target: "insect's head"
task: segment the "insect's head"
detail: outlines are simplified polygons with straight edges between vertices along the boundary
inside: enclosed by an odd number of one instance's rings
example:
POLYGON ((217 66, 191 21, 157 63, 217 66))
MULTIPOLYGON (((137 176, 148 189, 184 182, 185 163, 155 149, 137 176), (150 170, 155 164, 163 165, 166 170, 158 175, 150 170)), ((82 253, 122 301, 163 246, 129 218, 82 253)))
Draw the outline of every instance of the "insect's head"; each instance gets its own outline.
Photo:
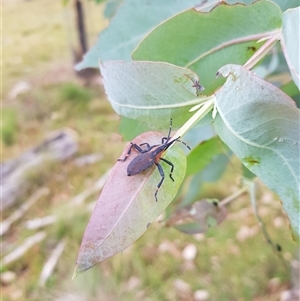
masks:
POLYGON ((169 129, 168 136, 162 139, 165 139, 165 142, 163 143, 164 147, 164 150, 167 150, 173 143, 178 142, 182 143, 183 144, 190 150, 192 149, 184 142, 180 140, 180 136, 179 136, 176 138, 170 141, 171 137, 172 123, 172 117, 170 120, 170 125, 169 129))
POLYGON ((182 142, 179 140, 180 136, 170 141, 167 141, 170 140, 170 137, 168 137, 168 140, 165 142, 164 147, 165 145, 164 150, 167 150, 171 145, 177 141, 182 142))

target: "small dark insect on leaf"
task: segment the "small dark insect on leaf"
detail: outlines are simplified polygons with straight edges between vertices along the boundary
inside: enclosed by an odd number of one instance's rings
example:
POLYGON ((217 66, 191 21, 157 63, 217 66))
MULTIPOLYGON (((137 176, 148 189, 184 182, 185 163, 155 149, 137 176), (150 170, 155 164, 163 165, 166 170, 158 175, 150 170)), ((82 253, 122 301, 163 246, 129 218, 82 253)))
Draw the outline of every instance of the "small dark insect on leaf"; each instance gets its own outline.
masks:
POLYGON ((252 46, 247 47, 247 50, 252 50, 254 53, 256 51, 256 47, 252 46))
POLYGON ((198 97, 205 88, 199 84, 199 80, 194 79, 194 78, 187 74, 185 74, 193 83, 192 87, 195 87, 196 89, 196 93, 198 97))
POLYGON ((140 173, 152 166, 154 164, 156 165, 161 176, 161 179, 157 186, 154 196, 157 202, 157 193, 163 182, 165 177, 164 171, 162 167, 159 162, 161 160, 171 166, 171 170, 169 175, 172 181, 174 181, 172 175, 174 168, 174 164, 166 159, 162 158, 163 153, 175 142, 182 142, 190 151, 190 147, 184 142, 178 139, 181 137, 174 138, 176 139, 171 140, 172 118, 170 121, 170 126, 168 136, 162 138, 161 144, 150 145, 146 142, 139 145, 135 144, 131 142, 131 145, 127 153, 123 159, 118 159, 118 161, 126 161, 130 154, 133 148, 141 154, 137 156, 128 164, 127 171, 127 175, 132 176, 140 173))

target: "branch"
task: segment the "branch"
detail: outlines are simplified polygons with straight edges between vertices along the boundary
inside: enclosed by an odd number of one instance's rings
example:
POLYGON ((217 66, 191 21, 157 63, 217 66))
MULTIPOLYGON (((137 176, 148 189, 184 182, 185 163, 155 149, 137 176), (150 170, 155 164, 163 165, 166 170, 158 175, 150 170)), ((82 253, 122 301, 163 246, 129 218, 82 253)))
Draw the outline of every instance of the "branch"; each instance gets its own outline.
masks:
POLYGON ((49 188, 44 187, 39 189, 29 198, 29 200, 22 204, 16 211, 0 224, 0 236, 1 236, 7 232, 10 228, 13 223, 22 217, 27 210, 37 201, 43 196, 48 195, 50 191, 49 188))
POLYGON ((65 247, 66 243, 66 242, 63 238, 57 245, 55 249, 53 251, 51 255, 45 264, 43 268, 40 276, 39 283, 40 286, 44 286, 47 280, 52 274, 55 267, 65 247))
POLYGON ((3 267, 15 261, 23 256, 31 247, 40 242, 46 237, 46 232, 42 231, 41 231, 32 236, 28 237, 23 244, 18 247, 13 251, 4 257, 1 263, 2 267, 3 267))

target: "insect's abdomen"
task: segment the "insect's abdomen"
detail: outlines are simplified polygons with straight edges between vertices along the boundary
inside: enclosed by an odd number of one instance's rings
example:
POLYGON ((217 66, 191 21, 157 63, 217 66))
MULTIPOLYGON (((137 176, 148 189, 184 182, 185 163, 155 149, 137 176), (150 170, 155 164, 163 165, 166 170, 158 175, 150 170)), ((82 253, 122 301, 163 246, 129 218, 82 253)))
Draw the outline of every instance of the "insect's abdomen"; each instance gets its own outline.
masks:
POLYGON ((129 164, 127 168, 127 175, 130 176, 135 175, 145 170, 150 167, 154 163, 153 158, 149 157, 150 153, 147 153, 139 155, 132 160, 129 164))

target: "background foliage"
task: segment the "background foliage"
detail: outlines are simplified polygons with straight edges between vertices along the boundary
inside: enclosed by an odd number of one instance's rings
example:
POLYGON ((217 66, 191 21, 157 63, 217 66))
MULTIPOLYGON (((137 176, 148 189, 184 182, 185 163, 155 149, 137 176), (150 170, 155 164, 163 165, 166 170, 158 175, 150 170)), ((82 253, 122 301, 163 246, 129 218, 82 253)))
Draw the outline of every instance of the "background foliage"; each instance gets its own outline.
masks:
MULTIPOLYGON (((295 241, 299 239, 299 197, 300 193, 299 154, 299 111, 292 99, 273 84, 260 78, 249 70, 263 63, 268 71, 260 75, 265 78, 279 68, 278 53, 283 52, 290 72, 286 77, 300 87, 299 65, 296 58, 299 48, 295 42, 298 36, 290 29, 298 25, 297 14, 299 7, 282 13, 279 6, 269 1, 258 1, 250 5, 218 3, 210 12, 202 12, 213 2, 201 4, 195 9, 189 9, 174 15, 160 23, 154 17, 149 17, 145 9, 140 11, 138 16, 134 15, 131 10, 136 1, 129 0, 124 2, 113 18, 108 29, 101 34, 96 45, 76 68, 94 66, 100 58, 100 69, 108 99, 117 113, 131 119, 131 123, 141 122, 156 130, 163 126, 171 118, 175 120, 175 125, 181 126, 174 137, 182 137, 200 120, 207 116, 207 122, 212 123, 217 134, 251 172, 257 175, 271 189, 277 192, 289 217, 295 241), (119 41, 108 39, 109 35, 118 36, 120 23, 131 18, 127 28, 123 27, 119 41), (140 38, 142 25, 136 32, 134 25, 141 24, 152 30, 140 38), (272 61, 278 59, 272 68, 270 62, 264 63, 266 55, 273 55, 272 61), (114 59, 128 59, 128 51, 131 51, 134 61, 126 62, 114 59), (105 45, 110 45, 110 50, 107 54, 103 49, 105 45), (282 51, 276 44, 281 40, 282 51), (226 83, 218 79, 222 77, 227 79, 226 83), (145 15, 142 23, 140 17, 145 15), (107 61, 111 56, 114 60, 107 61)), ((91 235, 87 228, 77 264, 81 266, 80 271, 91 267, 87 264, 83 265, 80 258, 90 257, 97 261, 104 260, 102 248, 94 252, 94 244, 98 244, 98 235, 91 235)), ((197 168, 196 172, 201 172, 206 165, 198 164, 203 152, 199 152, 199 158, 192 157, 188 161, 190 165, 197 168)), ((159 10, 167 4, 158 2, 151 2, 150 10, 159 10)), ((113 203, 131 203, 131 197, 121 199, 112 197, 113 203)), ((93 214, 91 221, 101 212, 102 196, 93 214)), ((111 243, 111 248, 116 249, 114 245, 123 246, 122 235, 111 243)), ((139 232, 140 224, 132 222, 127 225, 132 231, 139 232)), ((201 136, 194 130, 193 136, 195 143, 203 141, 201 136)), ((114 219, 121 222, 123 214, 115 213, 114 219)), ((175 2, 169 3, 169 10, 179 8, 175 2)), ((103 226, 109 223, 109 217, 100 219, 103 226)), ((127 179, 120 177, 119 183, 125 185, 127 179)), ((172 192, 174 187, 164 184, 172 192)), ((117 224, 109 231, 114 231, 117 224)), ((110 187, 113 194, 115 188, 110 187)), ((146 210, 152 210, 150 205, 146 210)))

